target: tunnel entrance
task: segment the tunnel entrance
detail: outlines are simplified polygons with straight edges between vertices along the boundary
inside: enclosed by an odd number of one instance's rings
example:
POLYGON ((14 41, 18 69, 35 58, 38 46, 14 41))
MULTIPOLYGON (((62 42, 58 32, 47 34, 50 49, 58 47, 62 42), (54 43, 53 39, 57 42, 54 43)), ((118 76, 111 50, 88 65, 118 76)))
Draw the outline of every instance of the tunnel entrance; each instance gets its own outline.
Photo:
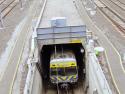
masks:
POLYGON ((84 80, 85 76, 85 50, 81 43, 73 43, 71 44, 64 44, 48 45, 44 45, 41 50, 40 54, 40 58, 42 70, 42 77, 44 86, 46 86, 50 85, 51 81, 50 83, 49 71, 50 59, 51 54, 55 51, 55 47, 56 45, 56 50, 58 51, 62 50, 63 47, 63 50, 69 50, 73 51, 73 52, 75 55, 77 63, 78 69, 78 83, 80 83, 84 80))

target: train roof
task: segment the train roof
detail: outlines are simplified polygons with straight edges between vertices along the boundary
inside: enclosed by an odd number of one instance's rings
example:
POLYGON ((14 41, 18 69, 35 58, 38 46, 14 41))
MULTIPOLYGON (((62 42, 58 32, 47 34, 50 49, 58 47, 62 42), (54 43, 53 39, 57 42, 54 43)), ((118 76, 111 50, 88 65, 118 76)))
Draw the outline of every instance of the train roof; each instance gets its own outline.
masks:
POLYGON ((75 58, 75 56, 73 52, 72 51, 68 51, 60 52, 61 51, 57 52, 55 53, 57 54, 53 53, 52 52, 51 59, 51 60, 56 59, 63 59, 70 58, 68 59, 75 58))

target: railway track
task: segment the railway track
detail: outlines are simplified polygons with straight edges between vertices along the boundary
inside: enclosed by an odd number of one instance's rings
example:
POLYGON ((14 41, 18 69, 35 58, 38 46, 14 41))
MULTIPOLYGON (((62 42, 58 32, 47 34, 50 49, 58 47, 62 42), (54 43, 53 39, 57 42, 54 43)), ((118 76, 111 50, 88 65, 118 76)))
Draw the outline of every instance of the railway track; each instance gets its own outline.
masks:
POLYGON ((125 11, 125 4, 119 0, 116 1, 118 2, 114 2, 114 0, 108 0, 117 6, 124 11, 125 11), (122 5, 122 6, 121 7, 121 5, 122 5), (123 8, 123 6, 124 6, 124 7, 123 8))
POLYGON ((57 94, 70 94, 74 94, 73 89, 69 90, 63 90, 65 89, 59 91, 61 92, 58 93, 57 91, 57 94))
MULTIPOLYGON (((118 92, 118 94, 122 94, 120 90, 122 89, 120 88, 120 86, 118 87, 118 83, 120 83, 118 82, 117 84, 115 79, 117 79, 117 76, 114 73, 113 74, 111 68, 112 67, 111 65, 108 65, 111 75, 111 79, 112 79, 114 85, 115 85, 115 89, 116 89, 116 91, 118 92), (119 88, 121 89, 119 90, 119 88), (116 78, 115 78, 116 77, 116 78), (114 79, 115 78, 115 79, 114 79)), ((81 9, 82 7, 85 7, 83 5, 80 5, 81 2, 75 3, 76 8, 77 8, 78 12, 80 14, 81 17, 84 17, 82 16, 83 15, 83 12, 82 9, 81 9), (79 8, 81 6, 81 8, 79 8)), ((77 1, 80 1, 80 0, 77 0, 77 1)), ((98 34, 98 32, 95 33, 98 34)), ((83 3, 82 3, 83 4, 83 3)), ((88 15, 88 14, 87 14, 88 15)), ((94 29, 94 28, 93 28, 94 29)), ((102 36, 101 37, 102 37, 102 36)), ((101 39, 101 38, 100 39, 101 39)), ((103 43, 102 44, 103 44, 103 43)), ((110 47, 111 47, 111 46, 110 47)), ((105 47, 106 48, 106 47, 105 47)), ((107 50, 107 49, 106 49, 107 50)), ((107 54, 107 53, 106 53, 107 54)))
POLYGON ((106 13, 104 13, 106 12, 102 10, 104 9, 99 8, 100 12, 101 12, 114 24, 119 30, 121 32, 124 34, 125 34, 125 28, 123 27, 117 22, 106 13))
MULTIPOLYGON (((113 19, 114 18, 109 15, 111 14, 107 14, 103 9, 103 8, 101 8, 97 5, 96 5, 99 10, 99 12, 100 12, 106 16, 119 30, 119 31, 125 35, 125 28, 118 23, 118 22, 113 19)), ((123 19, 113 11, 108 7, 107 8, 106 3, 105 5, 103 2, 101 2, 101 0, 98 0, 102 3, 106 6, 106 7, 105 8, 106 9, 116 16, 117 16, 117 18, 124 22, 125 22, 125 20, 123 19)), ((111 0, 109 1, 113 2, 114 4, 116 3, 111 0)), ((119 0, 117 1, 121 2, 119 0)), ((118 4, 117 5, 120 7, 118 4)), ((124 3, 124 5, 125 5, 125 4, 124 3)), ((122 8, 122 7, 121 6, 121 8, 122 8)), ((125 12, 125 9, 124 10, 125 12)))
POLYGON ((0 2, 0 6, 1 5, 7 0, 1 0, 0 2))
POLYGON ((0 13, 1 11, 1 17, 4 18, 14 9, 14 6, 15 8, 18 3, 16 0, 13 0, 7 4, 3 4, 6 3, 7 0, 4 0, 0 2, 0 6, 1 8, 0 13))
POLYGON ((74 92, 73 87, 69 88, 62 88, 64 89, 58 88, 58 85, 57 87, 57 93, 55 94, 74 94, 74 92))
POLYGON ((117 0, 119 3, 120 1, 120 3, 125 5, 125 3, 124 3, 119 0, 117 0))
MULTIPOLYGON (((18 71, 19 65, 21 62, 25 62, 23 61, 22 60, 22 59, 26 43, 26 42, 30 41, 30 38, 27 37, 31 37, 30 34, 31 32, 32 34, 32 21, 35 17, 37 21, 39 17, 40 16, 36 13, 39 12, 35 10, 38 9, 40 12, 41 9, 40 7, 40 10, 39 9, 39 7, 38 7, 41 3, 35 0, 34 0, 31 6, 28 11, 27 17, 25 17, 23 21, 24 21, 22 25, 21 23, 21 27, 18 28, 19 32, 19 35, 15 41, 14 45, 11 50, 10 55, 9 55, 7 63, 8 63, 7 66, 7 70, 4 71, 0 77, 0 94, 13 94, 15 81, 17 78, 18 71), (5 87, 7 88, 3 88, 3 84, 5 87), (16 50, 16 54, 15 52, 16 50), (14 56, 14 60, 13 58, 14 56), (18 50, 19 49, 21 50, 18 50), (5 83, 7 84, 4 84, 5 83)), ((45 9, 43 7, 45 7, 45 3, 44 6, 42 6, 42 9, 43 11, 45 9)), ((45 1, 43 2, 44 4, 46 0, 44 0, 45 1)), ((44 12, 42 11, 41 12, 41 13, 44 12)))
MULTIPOLYGON (((125 35, 125 28, 118 23, 111 15, 110 17, 110 14, 106 13, 104 9, 109 10, 107 11, 111 11, 109 12, 112 13, 114 15, 120 20, 124 23, 125 23, 125 19, 122 18, 113 11, 104 3, 100 0, 97 1, 99 1, 105 6, 107 7, 103 8, 99 7, 95 2, 95 4, 99 10, 99 12, 101 12, 106 18, 110 20, 110 22, 123 34, 121 35, 125 35)), ((121 8, 121 9, 125 11, 125 9, 111 0, 108 1, 110 1, 121 8)), ((118 0, 118 2, 119 2, 125 5, 125 4, 118 0)), ((84 0, 80 0, 82 1, 84 0)))
MULTIPOLYGON (((102 4, 106 6, 106 8, 119 18, 121 20, 124 22, 125 22, 125 20, 122 16, 121 18, 121 14, 119 14, 115 11, 113 10, 101 0, 99 0, 102 4)), ((122 8, 122 7, 115 3, 111 0, 109 1, 112 1, 113 5, 114 4, 124 11, 125 11, 125 9, 122 8)))

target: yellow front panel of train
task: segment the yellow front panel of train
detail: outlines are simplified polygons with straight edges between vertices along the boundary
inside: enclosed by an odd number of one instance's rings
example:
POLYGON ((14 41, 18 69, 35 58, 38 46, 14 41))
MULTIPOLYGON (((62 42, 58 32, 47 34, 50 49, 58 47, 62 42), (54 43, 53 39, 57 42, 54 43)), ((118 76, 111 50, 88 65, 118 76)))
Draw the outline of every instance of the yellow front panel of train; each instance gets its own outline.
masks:
POLYGON ((58 68, 71 67, 76 66, 76 62, 56 62, 51 64, 50 63, 50 68, 58 68))

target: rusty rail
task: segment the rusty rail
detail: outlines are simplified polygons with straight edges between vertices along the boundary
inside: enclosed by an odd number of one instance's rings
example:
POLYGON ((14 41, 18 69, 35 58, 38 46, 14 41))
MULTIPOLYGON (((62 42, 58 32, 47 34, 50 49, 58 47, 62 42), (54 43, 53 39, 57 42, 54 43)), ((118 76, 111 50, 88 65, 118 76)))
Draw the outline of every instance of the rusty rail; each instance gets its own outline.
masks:
MULTIPOLYGON (((15 8, 18 3, 14 1, 16 1, 17 0, 12 0, 11 2, 4 7, 1 11, 2 18, 5 18, 12 10, 13 8, 14 10, 14 6, 15 8)), ((0 5, 1 5, 7 0, 5 0, 1 2, 0 5)))
MULTIPOLYGON (((112 18, 106 13, 104 12, 106 11, 102 11, 104 10, 96 5, 97 7, 100 11, 101 12, 114 24, 119 30, 121 32, 124 34, 125 34, 125 28, 123 27, 112 18)), ((116 16, 122 21, 125 22, 125 20, 120 17, 114 12, 110 9, 111 8, 105 7, 116 16)), ((111 0, 110 0, 110 1, 114 2, 111 0)), ((102 3, 100 0, 99 1, 102 3)), ((104 5, 106 6, 105 3, 104 5)))
POLYGON ((0 2, 0 6, 1 5, 7 0, 3 0, 0 2))

